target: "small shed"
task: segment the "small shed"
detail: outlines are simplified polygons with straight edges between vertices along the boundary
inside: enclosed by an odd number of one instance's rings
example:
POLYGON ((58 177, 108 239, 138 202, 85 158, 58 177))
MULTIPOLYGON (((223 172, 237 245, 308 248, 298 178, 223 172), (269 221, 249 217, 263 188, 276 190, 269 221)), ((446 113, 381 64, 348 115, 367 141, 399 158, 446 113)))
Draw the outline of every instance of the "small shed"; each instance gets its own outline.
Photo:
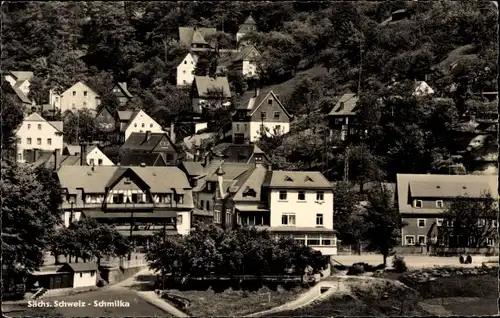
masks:
POLYGON ((48 270, 33 272, 29 277, 26 285, 28 289, 37 289, 41 287, 48 289, 71 288, 73 283, 73 277, 72 273, 60 269, 58 270, 48 270))
POLYGON ((73 274, 73 288, 84 287, 96 286, 98 274, 97 276, 98 267, 96 263, 88 262, 90 263, 67 263, 62 266, 58 271, 63 272, 69 272, 73 274))

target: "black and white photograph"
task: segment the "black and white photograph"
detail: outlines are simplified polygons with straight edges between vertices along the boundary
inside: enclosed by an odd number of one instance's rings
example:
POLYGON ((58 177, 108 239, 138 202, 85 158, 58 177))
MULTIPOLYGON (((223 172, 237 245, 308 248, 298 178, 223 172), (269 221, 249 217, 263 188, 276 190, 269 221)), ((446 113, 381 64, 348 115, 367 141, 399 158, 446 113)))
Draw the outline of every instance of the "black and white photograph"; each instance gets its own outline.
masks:
POLYGON ((499 30, 498 1, 1 1, 1 195, 1 317, 314 317, 499 316, 499 251, 498 88, 499 30))

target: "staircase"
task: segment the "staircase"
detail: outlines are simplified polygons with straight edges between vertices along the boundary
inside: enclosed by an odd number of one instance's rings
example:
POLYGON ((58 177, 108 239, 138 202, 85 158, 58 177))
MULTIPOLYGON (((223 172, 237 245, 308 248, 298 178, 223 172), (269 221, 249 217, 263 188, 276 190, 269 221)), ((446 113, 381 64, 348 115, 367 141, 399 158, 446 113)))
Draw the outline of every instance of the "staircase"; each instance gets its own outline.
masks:
POLYGON ((41 298, 48 290, 42 287, 40 288, 33 294, 31 298, 36 300, 37 299, 41 298))

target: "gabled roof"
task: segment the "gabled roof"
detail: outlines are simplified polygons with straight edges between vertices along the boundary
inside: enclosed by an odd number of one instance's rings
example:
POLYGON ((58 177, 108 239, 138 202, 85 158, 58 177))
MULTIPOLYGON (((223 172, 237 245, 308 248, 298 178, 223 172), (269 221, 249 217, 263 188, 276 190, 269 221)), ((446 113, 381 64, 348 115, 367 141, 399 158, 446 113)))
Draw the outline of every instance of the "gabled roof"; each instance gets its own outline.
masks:
POLYGON ((63 122, 61 121, 48 121, 46 120, 41 116, 37 113, 35 112, 25 118, 24 121, 29 122, 40 122, 40 121, 49 123, 56 131, 63 133, 63 122))
POLYGON ((195 76, 193 82, 197 89, 199 97, 203 98, 210 97, 208 92, 222 90, 223 96, 227 98, 231 97, 231 93, 227 77, 223 77, 217 76, 219 77, 214 78, 207 76, 195 76))
POLYGON ((117 114, 120 121, 126 121, 126 122, 130 121, 134 112, 134 110, 125 110, 123 111, 118 111, 117 114))
POLYGON ((259 57, 261 55, 259 51, 256 47, 255 45, 248 45, 246 46, 245 46, 239 51, 235 57, 234 56, 233 62, 250 60, 249 56, 251 52, 255 51, 259 57))
POLYGON ((251 28, 256 26, 256 23, 252 15, 249 15, 242 25, 241 24, 238 30, 238 33, 247 33, 253 31, 251 28))
POLYGON ((355 109, 359 100, 358 96, 356 94, 352 93, 348 93, 343 95, 340 99, 335 105, 329 114, 330 116, 333 115, 354 115, 356 114, 355 109))
POLYGON ((184 161, 181 164, 184 168, 189 176, 200 176, 204 174, 204 168, 200 162, 184 161))
POLYGON ((251 173, 250 175, 244 182, 236 193, 233 198, 234 201, 260 201, 262 189, 267 173, 267 169, 258 165, 251 173), (250 189, 254 190, 256 194, 255 197, 243 195, 250 189))
POLYGON ((120 165, 125 166, 139 166, 144 163, 146 166, 168 166, 163 157, 160 153, 126 153, 121 155, 120 160, 120 165))
POLYGON ((99 95, 95 89, 94 89, 86 83, 83 81, 79 81, 77 82, 70 87, 64 91, 63 91, 62 95, 63 94, 71 89, 76 85, 80 83, 85 86, 94 93, 94 94, 99 95))
POLYGON ((122 82, 118 82, 116 86, 121 90, 126 97, 131 98, 134 96, 129 92, 127 88, 126 83, 122 82))
POLYGON ((257 96, 255 98, 255 94, 253 91, 249 91, 243 94, 242 99, 241 97, 242 102, 237 105, 236 109, 245 110, 250 111, 250 115, 251 117, 270 96, 274 98, 278 103, 278 104, 283 110, 288 117, 291 118, 291 115, 283 105, 276 95, 275 95, 271 89, 267 88, 259 91, 257 96))
POLYGON ((254 154, 261 154, 266 155, 257 145, 253 144, 240 144, 226 143, 222 143, 217 145, 212 148, 212 152, 217 155, 219 154, 224 157, 225 162, 241 162, 248 163, 254 154))
POLYGON ((188 44, 186 45, 191 45, 192 43, 201 44, 205 44, 207 43, 205 38, 209 35, 216 33, 216 28, 198 28, 188 27, 179 27, 179 41, 188 44))
POLYGON ((97 271, 98 267, 96 263, 88 262, 86 263, 67 263, 62 266, 58 271, 61 271, 68 268, 75 272, 95 271, 97 271))
POLYGON ((10 71, 9 73, 15 77, 16 81, 26 80, 30 80, 34 75, 34 73, 30 71, 10 71))
POLYGON ((169 137, 167 133, 163 132, 164 133, 147 133, 133 132, 125 142, 120 149, 126 150, 145 151, 151 151, 155 149, 162 138, 163 139, 165 136, 173 150, 177 150, 175 146, 169 137))
POLYGON ((424 198, 428 196, 435 199, 442 198, 458 197, 467 194, 472 198, 480 198, 484 191, 489 191, 494 199, 498 199, 498 175, 454 175, 432 174, 397 174, 397 196, 399 211, 401 213, 437 213, 442 210, 435 208, 413 208, 411 198, 419 197, 424 198))
POLYGON ((25 93, 21 91, 19 87, 15 86, 12 86, 12 88, 15 93, 21 101, 22 103, 27 104, 32 104, 32 102, 25 93))
MULTIPOLYGON (((93 168, 89 166, 63 166, 58 172, 58 176, 61 184, 61 188, 66 189, 71 193, 76 193, 78 189, 82 189, 87 193, 104 193, 106 184, 116 175, 118 170, 125 171, 128 167, 135 172, 150 188, 153 193, 167 193, 169 189, 191 189, 186 176, 179 168, 170 166, 164 167, 135 167, 113 166, 96 166, 93 168)), ((185 201, 186 205, 190 203, 185 201)))
POLYGON ((316 189, 333 190, 333 186, 324 176, 321 172, 315 171, 268 171, 266 178, 265 185, 271 188, 284 188, 307 189, 316 189))
POLYGON ((30 122, 31 121, 46 121, 43 117, 38 114, 39 113, 34 112, 25 118, 24 121, 30 122))
MULTIPOLYGON (((79 155, 81 152, 81 148, 83 148, 79 145, 65 145, 62 152, 63 155, 71 155, 69 156, 79 155)), ((93 150, 98 147, 95 145, 90 145, 86 147, 85 148, 86 154, 84 155, 87 155, 93 150)))
POLYGON ((221 167, 224 172, 223 179, 226 180, 233 180, 237 178, 250 169, 253 169, 254 166, 251 164, 241 163, 227 162, 223 162, 221 166, 220 164, 211 174, 207 174, 207 181, 217 181, 217 172, 219 167, 221 167))

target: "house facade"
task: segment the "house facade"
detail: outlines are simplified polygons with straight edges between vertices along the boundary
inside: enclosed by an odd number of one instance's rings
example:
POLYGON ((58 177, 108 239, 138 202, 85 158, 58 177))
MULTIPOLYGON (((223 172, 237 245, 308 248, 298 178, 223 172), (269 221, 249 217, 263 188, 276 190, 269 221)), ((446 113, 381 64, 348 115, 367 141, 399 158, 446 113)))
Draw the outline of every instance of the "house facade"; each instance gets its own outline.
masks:
POLYGON ((252 78, 253 77, 258 76, 257 62, 261 55, 257 48, 253 45, 247 45, 240 50, 232 62, 232 67, 246 77, 252 78))
POLYGON ((34 76, 33 72, 27 71, 10 71, 5 76, 5 80, 9 83, 13 90, 18 100, 23 104, 25 112, 29 113, 35 105, 36 103, 29 98, 28 97, 30 85, 30 81, 34 76))
POLYGON ((285 134, 289 132, 290 126, 291 116, 283 105, 272 91, 268 90, 263 92, 256 90, 254 95, 252 92, 243 95, 242 102, 237 107, 233 117, 232 126, 233 142, 239 144, 249 142, 256 142, 264 131, 267 135, 280 134, 285 134))
POLYGON ((67 165, 71 160, 70 158, 66 158, 66 156, 80 158, 78 164, 82 165, 95 166, 114 166, 114 163, 95 145, 65 145, 62 152, 61 161, 61 165, 67 165), (65 164, 64 161, 69 161, 65 164))
POLYGON ((84 109, 88 109, 92 110, 97 111, 98 107, 100 104, 100 98, 99 94, 92 89, 87 85, 80 81, 75 84, 60 94, 58 94, 53 90, 49 90, 49 104, 54 106, 60 110, 61 114, 68 110, 73 112, 84 109))
POLYGON ((62 152, 63 146, 63 122, 59 121, 47 121, 37 113, 33 113, 25 118, 16 133, 17 158, 18 162, 25 162, 23 156, 24 150, 32 150, 34 149, 53 152, 57 149, 62 152))
POLYGON ((122 146, 120 150, 123 155, 138 154, 136 155, 145 154, 160 154, 168 165, 176 165, 180 154, 174 142, 167 133, 163 132, 158 133, 146 131, 147 132, 132 133, 122 146))
POLYGON ((326 256, 337 255, 336 233, 333 229, 333 187, 325 177, 319 172, 285 171, 271 171, 258 164, 251 173, 239 187, 232 199, 234 207, 234 213, 237 224, 257 227, 268 230, 277 237, 284 236, 292 237, 296 240, 319 251, 326 256))
POLYGON ((236 40, 239 46, 243 46, 247 44, 245 41, 242 41, 242 38, 249 33, 257 31, 257 28, 256 23, 254 19, 250 14, 241 26, 240 24, 240 26, 236 35, 236 40))
POLYGON ((102 107, 96 115, 97 126, 99 124, 99 128, 104 132, 110 133, 115 131, 116 129, 116 121, 115 117, 110 110, 106 107, 102 107))
POLYGON ((358 129, 357 107, 359 100, 358 96, 353 93, 345 93, 335 105, 328 115, 329 120, 329 124, 331 131, 332 135, 339 137, 342 141, 346 141, 352 136, 356 134, 358 129))
POLYGON ((191 94, 193 113, 198 114, 202 114, 204 108, 210 108, 214 109, 222 107, 231 100, 231 93, 227 77, 221 77, 219 76, 214 78, 207 76, 194 76, 194 78, 191 90, 191 94))
POLYGON ((176 79, 176 86, 187 86, 192 84, 194 79, 194 72, 196 67, 197 61, 197 56, 189 52, 184 58, 180 59, 179 63, 175 65, 176 79))
POLYGON ((64 214, 64 221, 66 226, 82 217, 89 217, 101 222, 115 225, 117 230, 123 235, 129 236, 132 229, 132 239, 139 245, 148 244, 148 237, 152 236, 157 230, 164 229, 170 234, 188 234, 192 226, 191 214, 193 207, 192 189, 184 173, 176 167, 135 167, 113 166, 64 166, 57 172, 64 193, 62 207, 64 214))
POLYGON ((112 89, 112 93, 116 96, 121 106, 125 106, 133 97, 133 95, 128 91, 126 82, 118 82, 112 89))
POLYGON ((73 278, 73 283, 71 287, 75 288, 86 287, 91 287, 96 286, 98 279, 98 267, 96 263, 88 262, 90 263, 65 263, 57 272, 67 272, 72 274, 73 278))
POLYGON ((163 133, 164 131, 162 127, 151 117, 142 110, 137 110, 132 113, 130 118, 127 124, 123 129, 122 133, 125 141, 134 133, 144 133, 148 131, 152 133, 163 133))
MULTIPOLYGON (((453 220, 444 220, 444 214, 453 199, 460 197, 467 197, 476 201, 483 200, 484 193, 490 193, 494 199, 498 200, 498 176, 464 175, 418 174, 397 174, 396 196, 398 208, 403 222, 407 224, 402 230, 401 237, 401 245, 408 248, 427 245, 433 243, 439 246, 454 246, 458 242, 451 242, 457 238, 441 237, 440 227, 454 227, 453 220)), ((497 238, 489 237, 485 242, 488 248, 498 246, 497 238)), ((491 226, 498 227, 496 216, 495 218, 483 222, 491 222, 491 226)))

